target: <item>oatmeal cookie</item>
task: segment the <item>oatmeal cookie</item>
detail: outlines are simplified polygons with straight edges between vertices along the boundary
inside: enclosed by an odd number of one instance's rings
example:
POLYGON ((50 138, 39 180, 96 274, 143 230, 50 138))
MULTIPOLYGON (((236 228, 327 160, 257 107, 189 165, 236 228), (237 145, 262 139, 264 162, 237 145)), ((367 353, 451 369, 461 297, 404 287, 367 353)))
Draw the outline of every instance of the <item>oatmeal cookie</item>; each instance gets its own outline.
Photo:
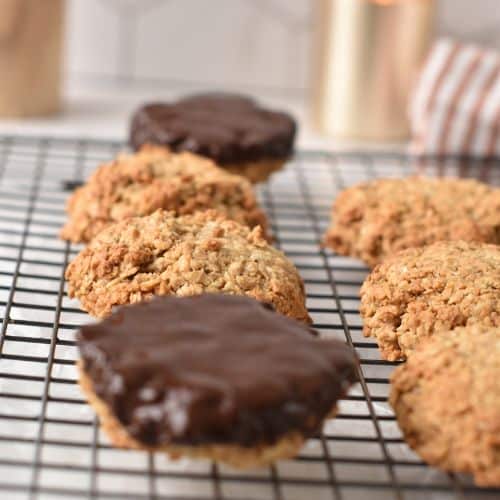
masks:
POLYGON ((446 332, 440 332, 420 344, 405 364, 397 368, 392 376, 390 402, 395 411, 399 425, 408 444, 428 463, 447 471, 471 473, 479 486, 500 486, 500 328, 473 325, 446 332))
POLYGON ((175 154, 161 147, 146 147, 135 154, 122 154, 114 161, 101 165, 93 174, 84 186, 78 188, 68 201, 67 208, 69 219, 61 232, 61 238, 76 242, 88 242, 100 231, 110 224, 129 217, 147 215, 160 208, 174 211, 179 215, 188 214, 207 209, 215 209, 229 218, 251 227, 260 225, 266 234, 267 223, 266 218, 257 202, 252 187, 248 181, 239 176, 230 174, 219 168, 209 160, 187 152, 175 154))
POLYGON ((208 93, 189 96, 174 102, 152 103, 142 106, 135 112, 131 122, 130 135, 130 143, 136 149, 146 144, 166 146, 175 151, 189 151, 210 158, 223 168, 243 176, 254 182, 261 182, 267 179, 272 172, 280 169, 292 154, 297 124, 289 114, 261 107, 251 98, 235 94, 217 93, 208 93))
POLYGON ((360 184, 345 190, 335 200, 332 211, 332 223, 325 235, 324 244, 339 254, 358 257, 372 267, 388 256, 402 249, 421 246, 444 240, 464 240, 500 244, 500 189, 489 186, 473 180, 446 178, 438 178, 413 177, 401 179, 382 179, 360 184))
POLYGON ((385 359, 394 360, 406 358, 421 340, 439 331, 477 324, 488 326, 500 326, 500 246, 459 241, 449 241, 403 251, 387 259, 376 267, 368 277, 361 288, 361 314, 364 325, 364 335, 375 338, 385 359))
POLYGON ((174 458, 185 456, 209 458, 240 467, 258 466, 297 454, 306 439, 319 431, 324 420, 333 413, 337 402, 357 379, 356 356, 344 342, 318 339, 308 326, 277 313, 269 306, 247 297, 218 294, 204 294, 192 297, 157 297, 150 301, 120 308, 104 321, 82 327, 77 336, 81 359, 79 366, 81 388, 98 414, 103 429, 115 446, 165 452, 174 458))
POLYGON ((247 295, 273 305, 277 311, 306 322, 309 318, 305 304, 304 285, 294 265, 278 250, 269 245, 262 236, 262 229, 258 226, 252 230, 234 221, 225 219, 214 211, 201 212, 177 217, 171 212, 160 210, 148 216, 131 218, 110 226, 98 234, 90 243, 69 265, 66 272, 70 297, 78 297, 84 310, 99 318, 110 313, 113 306, 138 302, 156 295, 171 295, 185 296, 209 292, 247 295))

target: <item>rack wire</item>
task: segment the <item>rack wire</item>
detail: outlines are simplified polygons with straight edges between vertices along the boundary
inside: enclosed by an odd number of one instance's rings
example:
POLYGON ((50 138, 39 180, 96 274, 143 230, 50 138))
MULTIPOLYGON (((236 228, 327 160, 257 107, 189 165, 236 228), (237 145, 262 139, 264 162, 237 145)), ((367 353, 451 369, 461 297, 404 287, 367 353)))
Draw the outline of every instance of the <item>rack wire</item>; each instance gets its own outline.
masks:
POLYGON ((216 500, 397 499, 499 498, 500 490, 479 489, 465 476, 448 475, 426 466, 404 443, 387 400, 390 373, 395 364, 381 360, 375 344, 362 337, 358 290, 368 270, 358 261, 339 256, 321 248, 320 242, 327 225, 331 203, 338 191, 355 182, 381 176, 406 176, 421 168, 430 174, 456 174, 477 175, 499 185, 500 170, 496 164, 445 158, 416 161, 402 154, 301 152, 267 184, 259 187, 259 197, 270 218, 277 245, 294 261, 306 283, 308 307, 317 330, 324 336, 342 339, 359 352, 361 382, 340 404, 339 416, 326 424, 323 432, 309 441, 297 458, 279 462, 270 468, 243 472, 206 462, 170 461, 163 455, 113 449, 99 429, 97 420, 76 386, 74 333, 81 324, 91 320, 65 292, 64 269, 80 248, 57 239, 58 232, 65 218, 64 203, 71 187, 80 182, 101 162, 112 158, 125 145, 107 141, 2 136, 0 140, 0 310, 1 322, 0 345, 0 498, 47 499, 67 498, 216 500))

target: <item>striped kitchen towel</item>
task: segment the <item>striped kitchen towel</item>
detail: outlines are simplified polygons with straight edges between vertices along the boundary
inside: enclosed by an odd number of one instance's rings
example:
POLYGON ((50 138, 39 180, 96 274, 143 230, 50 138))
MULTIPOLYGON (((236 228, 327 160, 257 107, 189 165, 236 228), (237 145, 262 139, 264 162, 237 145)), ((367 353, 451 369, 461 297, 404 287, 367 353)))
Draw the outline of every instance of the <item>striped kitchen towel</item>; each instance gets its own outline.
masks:
POLYGON ((461 44, 451 40, 444 39, 437 42, 431 50, 422 71, 410 104, 410 119, 412 132, 411 151, 416 154, 431 155, 456 155, 483 158, 500 157, 500 54, 492 50, 461 44))

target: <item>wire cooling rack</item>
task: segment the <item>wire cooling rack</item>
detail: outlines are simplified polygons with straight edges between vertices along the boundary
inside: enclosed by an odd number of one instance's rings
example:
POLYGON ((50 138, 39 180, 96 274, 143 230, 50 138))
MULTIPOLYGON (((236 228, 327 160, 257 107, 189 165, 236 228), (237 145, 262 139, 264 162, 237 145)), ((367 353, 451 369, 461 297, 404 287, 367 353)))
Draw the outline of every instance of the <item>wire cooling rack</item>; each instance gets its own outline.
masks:
POLYGON ((467 477, 448 475, 427 467, 406 447, 387 402, 388 378, 394 364, 381 360, 375 344, 361 336, 358 291, 367 271, 358 261, 338 256, 321 249, 320 241, 329 219, 329 208, 336 193, 348 185, 378 176, 403 176, 423 167, 431 174, 473 174, 498 184, 500 169, 488 164, 461 163, 451 159, 415 163, 404 155, 300 152, 287 168, 259 189, 259 197, 270 218, 277 244, 295 262, 306 283, 308 308, 321 335, 343 339, 356 349, 361 360, 361 381, 340 404, 339 416, 327 423, 322 434, 310 440, 296 459, 282 461, 270 468, 245 472, 206 462, 170 461, 163 455, 113 449, 99 429, 98 422, 76 386, 74 331, 89 319, 66 294, 63 278, 65 266, 80 248, 58 240, 57 233, 65 218, 64 204, 71 186, 85 178, 100 162, 111 158, 124 144, 100 141, 18 137, 0 137, 0 315, 2 319, 0 342, 0 499, 110 498, 114 499, 245 500, 402 499, 499 498, 500 490, 480 490, 467 477))

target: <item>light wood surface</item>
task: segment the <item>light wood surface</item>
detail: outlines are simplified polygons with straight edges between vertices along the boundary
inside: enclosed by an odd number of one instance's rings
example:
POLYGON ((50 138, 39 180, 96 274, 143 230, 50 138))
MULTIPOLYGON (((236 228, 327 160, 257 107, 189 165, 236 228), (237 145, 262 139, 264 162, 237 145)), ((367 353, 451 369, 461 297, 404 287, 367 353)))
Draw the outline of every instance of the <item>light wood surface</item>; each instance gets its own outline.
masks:
POLYGON ((64 0, 0 0, 0 117, 22 117, 44 115, 56 112, 59 108, 60 102, 61 59, 63 31, 64 0))

